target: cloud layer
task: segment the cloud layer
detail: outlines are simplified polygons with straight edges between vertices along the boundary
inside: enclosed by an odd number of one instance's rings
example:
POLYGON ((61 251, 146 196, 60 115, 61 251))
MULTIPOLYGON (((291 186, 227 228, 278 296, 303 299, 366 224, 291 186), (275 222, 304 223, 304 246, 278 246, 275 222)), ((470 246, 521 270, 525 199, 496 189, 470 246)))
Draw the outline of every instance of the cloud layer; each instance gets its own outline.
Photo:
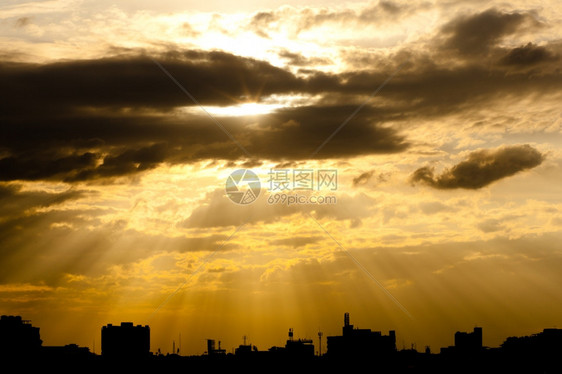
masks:
POLYGON ((454 189, 458 188, 471 189, 478 189, 486 186, 496 181, 513 175, 519 172, 536 167, 542 163, 544 159, 544 155, 529 145, 505 146, 495 150, 481 150, 470 153, 467 159, 461 162, 435 177, 433 168, 429 167, 423 167, 415 171, 411 178, 413 183, 421 182, 435 188, 442 189, 454 189))
MULTIPOLYGON (((0 61, 1 95, 0 180, 59 180, 71 182, 111 179, 138 174, 165 164, 174 165, 214 159, 243 160, 247 157, 152 61, 153 56, 204 106, 225 107, 247 102, 274 102, 281 97, 305 97, 299 104, 284 106, 267 115, 245 117, 221 116, 217 118, 239 143, 249 151, 255 165, 261 160, 287 161, 315 159, 345 159, 360 156, 406 152, 418 141, 404 127, 414 127, 419 122, 498 105, 505 98, 552 97, 560 94, 562 75, 557 67, 560 46, 556 43, 527 43, 510 47, 502 44, 505 38, 533 32, 546 26, 535 12, 505 11, 492 9, 458 16, 440 26, 439 33, 418 48, 406 46, 386 56, 375 56, 378 63, 332 73, 316 69, 319 63, 331 64, 327 59, 309 58, 284 48, 278 54, 293 65, 304 68, 296 72, 263 61, 220 51, 168 49, 158 53, 140 49, 122 50, 123 54, 93 59, 68 60, 38 64, 0 61), (311 155, 361 104, 367 103, 319 153, 311 155), (403 67, 372 99, 371 94, 399 67, 403 67)), ((361 11, 302 11, 300 30, 328 23, 370 22, 382 15, 408 15, 413 7, 387 2, 381 2, 361 11)), ((273 27, 283 11, 254 14, 254 27, 273 27)))

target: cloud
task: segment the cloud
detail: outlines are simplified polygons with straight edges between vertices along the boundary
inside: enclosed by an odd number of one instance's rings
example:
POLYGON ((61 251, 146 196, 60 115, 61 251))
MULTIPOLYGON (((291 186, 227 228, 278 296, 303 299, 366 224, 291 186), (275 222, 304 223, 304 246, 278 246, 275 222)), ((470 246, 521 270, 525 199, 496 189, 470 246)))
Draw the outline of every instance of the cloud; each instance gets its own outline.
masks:
POLYGON ((49 292, 54 291, 54 288, 46 285, 40 285, 42 284, 37 285, 26 283, 24 284, 0 284, 0 294, 7 293, 21 293, 38 292, 42 293, 43 292, 49 292))
MULTIPOLYGON (((212 159, 238 160, 246 157, 235 144, 206 117, 198 115, 185 116, 185 122, 174 116, 168 118, 149 116, 125 116, 114 118, 93 115, 57 120, 43 119, 41 125, 31 120, 18 126, 8 126, 0 142, 0 147, 7 150, 8 156, 0 159, 0 181, 53 179, 71 182, 132 175, 154 168, 164 163, 180 164, 212 159)), ((220 122, 241 142, 257 160, 248 160, 249 165, 258 165, 257 159, 284 161, 308 159, 313 151, 327 138, 356 107, 343 105, 330 107, 314 106, 279 110, 275 116, 258 116, 249 121, 242 121, 236 118, 220 118, 220 122)), ((392 129, 378 125, 376 117, 366 109, 362 116, 358 116, 351 122, 314 157, 318 159, 352 157, 363 155, 401 152, 409 146, 404 136, 392 129)))
POLYGON ((251 204, 245 205, 237 205, 227 198, 223 189, 218 189, 208 193, 198 204, 189 217, 180 224, 181 227, 190 228, 200 228, 223 227, 231 226, 236 227, 244 224, 269 223, 277 222, 284 217, 300 214, 309 219, 305 214, 312 214, 318 219, 329 218, 337 220, 347 220, 353 225, 358 225, 361 219, 368 216, 372 213, 371 209, 374 204, 373 199, 364 194, 351 195, 345 194, 334 194, 337 198, 337 204, 293 204, 289 205, 283 204, 268 204, 266 192, 262 191, 258 199, 251 204))
POLYGON ((353 178, 352 183, 353 187, 364 186, 368 184, 373 180, 378 184, 383 183, 388 181, 391 175, 391 172, 382 172, 377 174, 375 170, 371 170, 362 173, 356 177, 353 178))
MULTIPOLYGON (((195 105, 163 73, 151 59, 140 50, 134 54, 90 60, 74 60, 44 64, 2 63, 0 73, 3 82, 2 93, 10 93, 1 105, 3 117, 16 114, 27 114, 30 107, 41 110, 41 114, 69 114, 61 111, 83 108, 125 107, 134 108, 151 108, 161 111, 176 107, 195 105)), ((192 50, 184 51, 171 51, 156 57, 177 80, 183 84, 198 101, 207 105, 230 105, 247 100, 251 96, 266 95, 291 91, 304 83, 289 72, 263 61, 237 56, 225 52, 192 50)))
POLYGON ((0 159, 0 180, 8 181, 13 180, 35 180, 44 179, 61 174, 71 173, 76 170, 80 170, 95 167, 99 155, 89 152, 81 153, 76 153, 69 155, 65 155, 49 154, 48 151, 44 153, 40 152, 7 157, 0 159))
MULTIPOLYGON (((247 156, 197 108, 194 114, 177 108, 195 105, 145 56, 122 56, 95 60, 67 61, 40 65, 4 62, 0 75, 5 84, 0 89, 7 99, 0 103, 4 134, 0 140, 0 180, 62 180, 68 182, 113 178, 133 175, 164 164, 183 164, 208 159, 238 160, 247 156)), ((266 62, 236 56, 223 52, 171 51, 161 57, 162 64, 204 105, 228 105, 274 94, 320 92, 332 85, 337 89, 338 77, 319 75, 305 80, 266 62)), ((255 159, 285 161, 305 159, 356 109, 356 103, 335 105, 312 105, 278 110, 274 116, 254 116, 251 121, 233 117, 218 117, 221 123, 248 149, 255 159)), ((409 146, 404 136, 389 127, 380 126, 380 114, 366 108, 317 154, 315 158, 338 158, 372 154, 401 152, 409 146)))
POLYGON ((495 47, 502 38, 518 31, 524 26, 535 28, 541 26, 532 13, 517 13, 519 12, 508 13, 492 8, 480 13, 467 15, 456 18, 445 25, 441 31, 448 37, 443 47, 454 50, 463 55, 478 55, 485 54, 493 47, 495 47))
MULTIPOLYGON (((462 64, 440 63, 439 53, 403 51, 381 58, 380 64, 370 64, 368 69, 329 73, 312 70, 302 77, 266 62, 218 51, 170 50, 155 56, 203 106, 226 106, 248 101, 274 100, 278 96, 302 95, 315 98, 299 106, 285 107, 270 114, 248 117, 216 117, 220 122, 254 157, 249 161, 246 156, 150 59, 143 50, 132 50, 117 56, 90 60, 72 60, 39 64, 0 62, 1 95, 4 99, 0 104, 1 135, 0 140, 0 181, 33 180, 56 180, 70 182, 105 180, 133 176, 159 166, 192 163, 210 159, 256 163, 260 160, 271 160, 281 163, 311 159, 350 158, 359 156, 405 152, 413 143, 407 131, 398 131, 402 122, 437 118, 495 104, 507 97, 543 97, 561 92, 562 77, 553 58, 552 45, 539 46, 529 45, 510 51, 499 48, 490 60, 456 56, 462 64), (372 92, 393 73, 402 60, 409 61, 346 126, 315 155, 310 156, 372 92), (536 69, 509 74, 513 67, 533 64, 536 69)), ((520 27, 531 15, 514 15, 491 10, 476 15, 464 17, 446 27, 448 38, 458 38, 485 18, 500 24, 489 29, 487 40, 493 44, 499 37, 520 27)), ((287 58, 299 60, 303 56, 285 51, 287 58)))
POLYGON ((450 207, 437 201, 431 201, 427 202, 419 203, 419 207, 424 214, 429 215, 438 213, 444 211, 450 211, 451 209, 450 207))
POLYGON ((274 246, 278 245, 281 246, 289 246, 294 248, 303 247, 309 244, 314 244, 324 239, 324 238, 317 236, 294 236, 296 237, 286 238, 273 240, 269 243, 274 246))
POLYGON ((394 23, 412 14, 421 9, 425 9, 430 6, 424 3, 416 4, 407 4, 390 1, 380 1, 357 10, 347 9, 337 9, 304 7, 298 8, 284 7, 276 10, 259 12, 254 14, 246 27, 262 37, 269 37, 269 32, 278 30, 287 23, 287 20, 291 20, 294 25, 294 30, 292 30, 295 34, 328 24, 345 25, 352 25, 356 27, 358 25, 368 26, 394 23))
POLYGON ((31 22, 31 18, 29 17, 21 17, 17 19, 15 24, 17 28, 21 28, 26 26, 30 24, 31 22))
POLYGON ((539 64, 545 62, 556 61, 559 57, 543 46, 538 46, 530 42, 524 46, 515 48, 509 51, 500 61, 503 65, 520 66, 530 66, 539 64))
POLYGON ((39 208, 44 208, 62 204, 67 201, 76 200, 95 193, 91 191, 79 190, 70 188, 63 192, 57 193, 53 193, 42 191, 22 191, 22 185, 18 184, 0 184, 0 204, 2 208, 0 211, 0 222, 16 219, 24 214, 29 215, 39 208))
POLYGON ((0 261, 3 265, 3 270, 0 274, 0 283, 7 280, 21 282, 34 282, 43 280, 50 284, 55 284, 67 273, 98 275, 107 271, 111 266, 128 264, 158 253, 181 253, 205 251, 228 251, 241 247, 235 240, 226 241, 228 235, 218 234, 171 237, 163 234, 153 235, 129 228, 126 221, 115 220, 111 213, 116 213, 109 209, 71 209, 70 208, 41 212, 33 211, 0 223, 0 241, 4 244, 0 249, 0 261), (128 243, 123 245, 116 243, 128 243))
POLYGON ((470 153, 467 160, 463 161, 449 169, 445 170, 441 175, 435 177, 433 168, 427 167, 423 167, 415 171, 410 180, 414 183, 420 182, 435 188, 442 189, 454 189, 458 188, 471 189, 478 189, 488 185, 496 181, 513 175, 524 170, 533 168, 541 164, 544 159, 544 155, 529 145, 516 145, 501 147, 495 150, 481 150, 470 153))
POLYGON ((403 287, 407 287, 413 285, 413 281, 409 279, 389 279, 384 282, 385 289, 395 289, 403 287))
POLYGON ((373 170, 372 170, 360 174, 360 175, 354 178, 353 179, 353 186, 363 185, 369 182, 375 171, 373 170))
POLYGON ((503 221, 496 219, 487 219, 477 224, 478 229, 485 233, 490 233, 497 232, 503 230, 503 221))
POLYGON ((279 57, 283 58, 283 59, 287 60, 288 65, 293 66, 299 66, 324 65, 328 65, 333 63, 328 59, 316 57, 312 57, 308 58, 298 53, 294 53, 287 50, 282 50, 284 51, 279 52, 279 57))
POLYGON ((278 21, 278 17, 272 12, 266 11, 262 11, 253 15, 247 27, 252 30, 258 35, 265 38, 270 38, 267 32, 271 25, 273 23, 278 21))

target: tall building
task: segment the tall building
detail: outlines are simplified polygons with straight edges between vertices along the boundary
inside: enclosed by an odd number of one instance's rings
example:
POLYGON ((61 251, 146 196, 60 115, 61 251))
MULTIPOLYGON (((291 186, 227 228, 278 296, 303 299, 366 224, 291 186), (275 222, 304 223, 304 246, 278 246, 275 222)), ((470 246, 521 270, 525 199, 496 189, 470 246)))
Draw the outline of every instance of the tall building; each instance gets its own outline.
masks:
POLYGON ((0 318, 0 356, 8 357, 21 356, 37 355, 41 349, 42 341, 40 338, 40 329, 31 325, 30 321, 23 320, 21 316, 10 316, 2 315, 0 318))
POLYGON ((471 352, 478 351, 482 350, 483 345, 482 332, 482 327, 475 327, 472 333, 466 332, 455 332, 455 350, 463 352, 471 352))
POLYGON ((372 331, 369 329, 356 329, 350 322, 349 313, 344 313, 344 325, 342 329, 342 336, 331 336, 327 338, 328 345, 327 352, 327 356, 333 358, 356 357, 365 357, 382 356, 396 351, 396 338, 394 330, 390 330, 388 335, 384 335, 379 331, 372 331))
POLYGON ((208 356, 218 357, 219 356, 225 356, 226 354, 226 350, 221 348, 221 343, 219 340, 218 344, 218 348, 219 349, 215 348, 215 340, 213 339, 207 339, 207 352, 208 356))
POLYGON ((142 358, 150 355, 150 330, 148 325, 144 326, 140 325, 135 326, 130 322, 122 322, 120 326, 114 326, 111 324, 102 327, 102 335, 101 340, 102 356, 105 358, 117 359, 124 358, 142 358))

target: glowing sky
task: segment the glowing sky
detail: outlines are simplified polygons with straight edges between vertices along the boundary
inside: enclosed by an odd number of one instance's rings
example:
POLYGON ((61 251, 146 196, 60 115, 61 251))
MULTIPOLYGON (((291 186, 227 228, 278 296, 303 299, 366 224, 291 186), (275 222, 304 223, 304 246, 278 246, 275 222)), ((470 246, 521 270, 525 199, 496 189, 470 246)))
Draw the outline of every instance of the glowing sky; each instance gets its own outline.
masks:
POLYGON ((559 1, 434 1, 312 2, 262 1, 231 2, 213 1, 8 1, 0 6, 0 313, 21 315, 40 328, 45 345, 76 343, 98 349, 101 325, 126 321, 151 325, 151 349, 169 352, 181 332, 183 354, 201 354, 207 338, 219 339, 227 351, 241 343, 244 335, 262 350, 282 343, 290 326, 298 337, 315 338, 320 329, 326 336, 339 334, 344 312, 350 312, 354 325, 375 330, 396 330, 398 346, 431 346, 433 351, 453 343, 453 332, 483 326, 485 346, 497 346, 508 336, 530 334, 562 323, 562 124, 561 103, 562 10, 559 1), (337 170, 336 204, 269 205, 266 183, 271 168, 337 170), (256 202, 243 206, 232 203, 224 192, 228 174, 239 168, 252 168, 262 180, 263 190, 256 202), (318 151, 319 146, 347 119, 344 126, 318 151))

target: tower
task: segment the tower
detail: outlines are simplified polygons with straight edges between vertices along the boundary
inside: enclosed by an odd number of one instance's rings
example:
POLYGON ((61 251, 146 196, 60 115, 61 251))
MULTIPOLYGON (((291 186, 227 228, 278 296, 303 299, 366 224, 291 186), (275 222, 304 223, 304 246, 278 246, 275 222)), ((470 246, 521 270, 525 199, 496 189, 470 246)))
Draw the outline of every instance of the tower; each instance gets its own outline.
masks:
POLYGON ((215 352, 215 340, 213 339, 207 339, 207 352, 209 356, 212 356, 215 352))
POLYGON ((350 318, 349 313, 346 312, 344 315, 344 325, 342 331, 344 336, 347 335, 348 335, 353 332, 353 325, 350 324, 350 318))

